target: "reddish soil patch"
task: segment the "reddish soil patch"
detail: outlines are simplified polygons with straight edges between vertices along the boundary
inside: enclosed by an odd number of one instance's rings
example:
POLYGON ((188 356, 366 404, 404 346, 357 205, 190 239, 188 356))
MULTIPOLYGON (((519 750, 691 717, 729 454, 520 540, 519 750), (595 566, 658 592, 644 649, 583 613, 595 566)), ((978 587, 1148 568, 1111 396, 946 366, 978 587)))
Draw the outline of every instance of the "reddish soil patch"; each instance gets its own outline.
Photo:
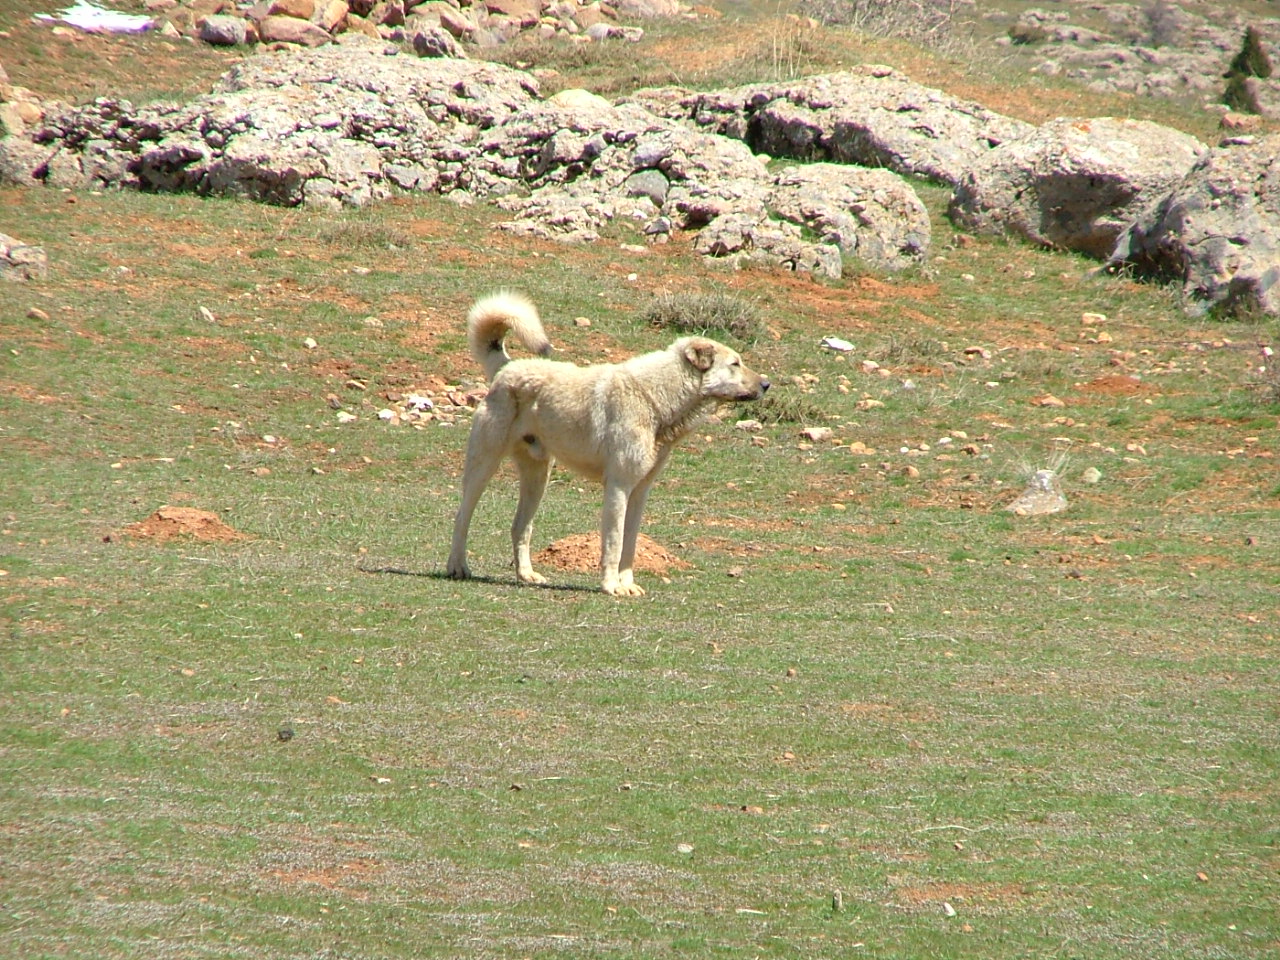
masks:
MULTIPOLYGON (((593 572, 599 569, 601 547, 598 533, 572 535, 555 542, 534 557, 535 562, 574 572, 593 572)), ((647 536, 640 534, 637 543, 634 570, 664 576, 672 570, 689 569, 692 565, 673 554, 647 536)))
POLYGON ((187 538, 208 542, 229 542, 246 539, 246 535, 225 524, 215 513, 188 507, 163 506, 146 519, 125 528, 126 533, 136 538, 164 541, 176 538, 187 538))
MULTIPOLYGON (((278 881, 287 886, 317 885, 326 889, 349 894, 357 893, 348 887, 349 882, 362 880, 382 871, 382 865, 371 860, 357 860, 352 862, 325 868, 289 870, 276 870, 271 873, 278 881)), ((364 894, 357 894, 360 899, 364 899, 364 894)))
POLYGON ((1128 396, 1146 392, 1154 392, 1155 388, 1135 377, 1124 375, 1109 375, 1096 378, 1079 386, 1080 393, 1107 396, 1128 396))

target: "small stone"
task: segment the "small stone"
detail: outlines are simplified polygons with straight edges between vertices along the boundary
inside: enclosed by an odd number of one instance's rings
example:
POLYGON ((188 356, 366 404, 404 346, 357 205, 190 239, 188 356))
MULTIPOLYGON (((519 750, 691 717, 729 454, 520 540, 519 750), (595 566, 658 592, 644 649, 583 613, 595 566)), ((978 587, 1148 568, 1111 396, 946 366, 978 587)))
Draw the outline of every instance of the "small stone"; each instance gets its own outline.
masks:
POLYGON ((315 350, 318 346, 317 341, 311 337, 306 337, 303 342, 304 347, 309 350, 315 350))
POLYGON ((344 410, 339 410, 336 415, 337 422, 344 424, 352 422, 358 419, 356 415, 344 410))
POLYGON ((807 427, 801 430, 801 436, 802 436, 814 442, 825 442, 830 440, 833 435, 833 430, 828 427, 807 427))
POLYGON ((1100 471, 1094 467, 1089 467, 1083 471, 1080 478, 1082 482, 1092 485, 1100 482, 1102 475, 1100 471))
POLYGON ((1022 494, 1005 509, 1021 517, 1047 515, 1057 513, 1067 508, 1068 503, 1062 491, 1060 482, 1053 470, 1041 469, 1034 474, 1022 494))
POLYGON ((27 312, 27 316, 29 319, 33 319, 41 321, 48 321, 50 318, 49 314, 37 307, 31 307, 27 312))
POLYGON ((756 433, 762 431, 764 427, 762 421, 751 419, 746 419, 738 421, 735 425, 735 428, 741 431, 751 433, 756 433))

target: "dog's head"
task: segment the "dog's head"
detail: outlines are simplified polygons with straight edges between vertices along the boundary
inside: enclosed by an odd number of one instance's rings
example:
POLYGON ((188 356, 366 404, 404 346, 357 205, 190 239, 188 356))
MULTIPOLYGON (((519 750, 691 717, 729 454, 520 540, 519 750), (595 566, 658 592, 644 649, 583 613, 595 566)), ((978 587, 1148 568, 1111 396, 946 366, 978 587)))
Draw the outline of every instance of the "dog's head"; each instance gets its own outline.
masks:
POLYGON ((770 385, 769 380, 764 376, 746 367, 737 352, 722 344, 704 337, 690 337, 683 344, 683 354, 688 363, 701 374, 702 396, 732 401, 759 400, 770 385))

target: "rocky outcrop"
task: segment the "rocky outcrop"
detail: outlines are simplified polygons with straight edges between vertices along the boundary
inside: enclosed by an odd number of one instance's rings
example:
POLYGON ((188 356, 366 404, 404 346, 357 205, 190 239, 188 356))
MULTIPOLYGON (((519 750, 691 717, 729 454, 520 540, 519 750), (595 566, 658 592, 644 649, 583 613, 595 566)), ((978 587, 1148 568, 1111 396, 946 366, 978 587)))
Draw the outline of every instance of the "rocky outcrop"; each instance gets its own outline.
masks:
POLYGON ((1119 238, 1110 261, 1113 268, 1130 267, 1139 275, 1180 282, 1191 303, 1228 313, 1280 315, 1280 133, 1254 141, 1210 150, 1165 197, 1145 212, 1119 238))
MULTIPOLYGON (((1274 61, 1280 62, 1280 22, 1238 4, 1153 2, 1099 4, 1090 0, 1059 0, 1051 5, 1022 11, 1010 27, 1003 56, 1011 56, 1042 75, 1070 79, 1098 93, 1164 97, 1196 101, 1213 109, 1220 109, 1225 86, 1223 77, 1249 26, 1260 29, 1263 45, 1274 61)), ((1280 102, 1280 77, 1254 83, 1264 110, 1280 102)))
POLYGON ((230 70, 216 91, 185 105, 158 103, 136 108, 126 101, 99 99, 82 107, 51 113, 29 139, 34 149, 7 150, 0 162, 0 179, 74 186, 114 186, 238 195, 288 206, 301 203, 359 205, 390 194, 392 182, 439 190, 482 188, 471 165, 472 144, 482 130, 501 122, 537 98, 537 85, 529 75, 496 64, 446 59, 428 61, 389 55, 384 43, 353 36, 342 45, 249 58, 230 70))
POLYGON ((414 0, 261 0, 255 3, 233 3, 228 0, 177 0, 154 6, 157 28, 167 36, 181 36, 218 46, 240 46, 257 44, 293 44, 310 47, 326 44, 347 33, 402 43, 431 57, 446 43, 440 34, 481 47, 493 47, 531 30, 546 40, 557 36, 579 43, 616 39, 635 41, 643 37, 643 28, 618 24, 618 18, 640 19, 678 16, 685 10, 676 0, 414 0))
POLYGON ((1028 136, 1004 144, 989 152, 960 178, 949 208, 954 221, 972 230, 990 233, 1011 233, 1041 245, 1076 251, 1102 259, 1110 255, 1120 234, 1141 211, 1180 180, 1204 152, 1204 145, 1184 133, 1149 122, 1108 118, 1059 119, 1044 124, 1028 136))
POLYGON ((746 142, 757 154, 878 167, 954 185, 967 170, 999 144, 1031 133, 1033 126, 915 83, 889 67, 865 65, 841 73, 817 76, 784 83, 758 84, 702 94, 671 88, 640 90, 630 99, 663 116, 689 121, 705 129, 746 142))
POLYGON ((283 205, 362 205, 399 189, 437 192, 460 200, 491 199, 512 215, 504 229, 568 241, 594 240, 610 221, 632 220, 656 243, 678 230, 697 231, 694 247, 709 256, 757 260, 837 278, 847 255, 884 269, 897 269, 927 258, 930 228, 923 206, 907 184, 891 172, 822 167, 773 173, 746 145, 649 112, 636 103, 612 104, 584 91, 566 91, 542 101, 532 76, 497 64, 449 59, 420 60, 379 42, 350 36, 338 44, 251 57, 235 66, 212 93, 185 105, 151 104, 141 107, 109 99, 51 113, 29 139, 9 137, 0 148, 0 179, 74 187, 120 187, 242 196, 283 205))

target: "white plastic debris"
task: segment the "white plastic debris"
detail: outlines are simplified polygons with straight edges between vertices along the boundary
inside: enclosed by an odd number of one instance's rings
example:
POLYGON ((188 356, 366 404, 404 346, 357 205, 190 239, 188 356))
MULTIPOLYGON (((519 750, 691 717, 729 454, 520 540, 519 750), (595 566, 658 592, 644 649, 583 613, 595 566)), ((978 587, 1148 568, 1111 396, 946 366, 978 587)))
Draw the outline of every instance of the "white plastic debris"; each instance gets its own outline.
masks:
POLYGON ((828 336, 823 338, 821 342, 824 347, 839 352, 848 352, 854 350, 854 345, 848 341, 834 336, 828 336))

